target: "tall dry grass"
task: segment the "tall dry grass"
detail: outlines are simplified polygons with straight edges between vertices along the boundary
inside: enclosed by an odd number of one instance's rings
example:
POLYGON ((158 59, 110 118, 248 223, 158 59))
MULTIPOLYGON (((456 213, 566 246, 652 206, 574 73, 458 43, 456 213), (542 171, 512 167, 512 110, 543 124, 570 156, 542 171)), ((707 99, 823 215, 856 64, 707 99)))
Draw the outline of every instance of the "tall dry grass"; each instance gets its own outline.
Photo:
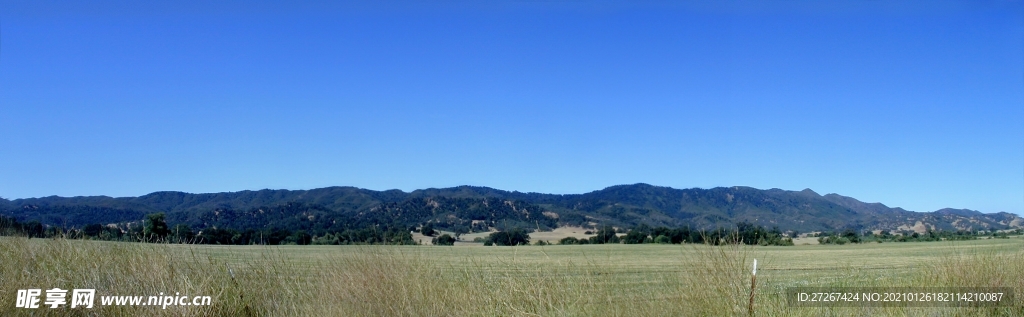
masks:
POLYGON ((751 275, 753 260, 758 257, 761 261, 762 273, 758 278, 758 288, 754 290, 754 311, 764 311, 765 297, 771 290, 765 286, 771 285, 772 275, 762 268, 770 266, 769 259, 765 254, 756 252, 756 247, 739 244, 727 244, 722 246, 702 245, 690 246, 694 261, 688 263, 690 269, 682 271, 680 278, 683 282, 679 291, 683 303, 687 304, 686 310, 688 316, 735 316, 748 315, 748 301, 751 294, 751 275))
POLYGON ((285 279, 274 278, 283 268, 278 261, 261 261, 247 265, 242 269, 232 269, 225 263, 195 253, 191 248, 152 244, 105 242, 58 239, 34 239, 3 237, 0 249, 0 316, 28 315, 41 316, 253 316, 298 312, 300 307, 288 306, 283 293, 298 286, 285 279), (17 289, 96 289, 93 309, 70 309, 68 305, 54 309, 42 305, 37 309, 14 308, 17 289), (210 296, 214 299, 213 306, 169 306, 165 309, 153 306, 101 306, 99 295, 155 296, 161 293, 167 295, 210 296))
POLYGON ((243 255, 229 259, 210 255, 208 247, 86 241, 0 238, 0 315, 73 316, 421 316, 747 316, 751 262, 755 256, 760 261, 754 311, 756 316, 863 316, 867 315, 978 316, 1024 316, 1019 296, 1024 287, 1024 253, 982 253, 963 251, 941 258, 900 281, 862 279, 857 268, 838 268, 835 273, 844 277, 827 286, 1013 286, 1018 293, 1017 306, 991 309, 965 308, 904 308, 898 307, 788 308, 781 286, 774 282, 770 256, 756 247, 732 245, 680 247, 676 271, 647 268, 638 257, 636 271, 622 270, 623 262, 583 254, 569 258, 557 257, 545 262, 524 261, 514 253, 491 257, 468 256, 457 261, 433 261, 417 248, 397 248, 382 246, 346 247, 299 266, 275 247, 248 249, 243 255), (95 288, 99 295, 154 295, 163 292, 213 296, 212 306, 156 307, 100 306, 98 297, 94 309, 14 309, 16 289, 49 288, 95 288))

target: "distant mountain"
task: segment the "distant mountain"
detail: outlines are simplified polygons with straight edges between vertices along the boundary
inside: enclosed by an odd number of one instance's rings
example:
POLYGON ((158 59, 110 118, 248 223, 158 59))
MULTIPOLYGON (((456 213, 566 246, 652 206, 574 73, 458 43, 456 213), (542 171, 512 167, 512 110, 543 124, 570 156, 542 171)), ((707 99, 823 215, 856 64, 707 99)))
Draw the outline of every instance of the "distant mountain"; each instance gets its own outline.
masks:
POLYGON ((186 223, 198 229, 209 227, 230 228, 239 230, 276 227, 299 228, 317 231, 384 225, 410 226, 433 221, 438 228, 459 228, 476 231, 514 226, 545 229, 566 225, 581 226, 612 225, 626 228, 640 224, 705 228, 728 226, 744 221, 784 230, 813 231, 846 229, 871 230, 992 230, 1024 227, 1024 219, 1009 213, 986 214, 972 210, 947 208, 932 212, 914 212, 877 203, 865 203, 853 198, 834 194, 820 195, 812 190, 792 191, 777 189, 762 190, 748 187, 731 187, 678 189, 642 184, 613 186, 588 193, 565 195, 513 192, 484 187, 465 186, 416 190, 409 193, 397 190, 376 191, 352 187, 332 187, 307 190, 267 190, 201 194, 174 192, 157 192, 138 197, 48 197, 10 200, 0 199, 0 214, 16 217, 20 222, 36 220, 45 224, 76 227, 94 223, 106 224, 138 221, 148 213, 165 212, 170 223, 186 223))

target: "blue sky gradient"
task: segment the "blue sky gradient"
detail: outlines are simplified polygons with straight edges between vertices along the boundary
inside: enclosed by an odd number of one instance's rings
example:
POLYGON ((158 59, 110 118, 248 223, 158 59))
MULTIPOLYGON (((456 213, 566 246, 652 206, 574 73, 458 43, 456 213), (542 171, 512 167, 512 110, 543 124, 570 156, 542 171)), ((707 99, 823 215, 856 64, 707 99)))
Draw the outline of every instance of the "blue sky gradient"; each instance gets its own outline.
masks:
POLYGON ((1018 1, 968 2, 690 2, 683 4, 660 2, 388 2, 283 4, 263 1, 147 3, 129 1, 69 2, 7 1, 0 7, 0 198, 92 195, 135 196, 165 189, 198 193, 264 189, 304 189, 341 185, 381 190, 478 185, 510 190, 552 193, 582 193, 618 184, 643 183, 681 188, 737 185, 834 193, 920 212, 947 207, 1024 213, 1024 4, 1018 1))

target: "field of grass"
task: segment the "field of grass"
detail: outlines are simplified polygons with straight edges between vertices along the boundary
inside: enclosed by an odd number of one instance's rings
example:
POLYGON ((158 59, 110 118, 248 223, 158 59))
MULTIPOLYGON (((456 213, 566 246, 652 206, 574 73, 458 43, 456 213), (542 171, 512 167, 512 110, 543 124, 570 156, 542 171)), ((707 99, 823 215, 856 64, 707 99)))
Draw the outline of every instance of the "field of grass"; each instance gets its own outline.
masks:
POLYGON ((915 286, 964 286, 1013 287, 1019 296, 1024 289, 1024 238, 951 242, 897 243, 779 247, 679 245, 600 245, 493 247, 387 246, 240 246, 170 245, 0 237, 0 315, 78 316, 83 315, 121 316, 150 315, 181 316, 712 316, 748 315, 751 261, 758 259, 758 287, 755 295, 754 314, 760 316, 860 316, 864 315, 977 316, 1024 316, 1024 302, 1017 298, 1011 307, 998 308, 889 307, 789 308, 781 292, 790 286, 915 286), (212 306, 154 307, 98 306, 91 309, 49 308, 29 309, 13 308, 17 289, 52 288, 95 288, 98 295, 155 295, 161 292, 213 296, 212 306))

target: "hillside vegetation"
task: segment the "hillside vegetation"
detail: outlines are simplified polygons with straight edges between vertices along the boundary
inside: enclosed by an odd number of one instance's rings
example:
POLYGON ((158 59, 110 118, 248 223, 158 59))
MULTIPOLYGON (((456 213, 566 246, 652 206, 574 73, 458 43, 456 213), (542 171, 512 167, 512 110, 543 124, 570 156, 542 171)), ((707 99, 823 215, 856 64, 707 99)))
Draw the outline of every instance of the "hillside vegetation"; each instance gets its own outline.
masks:
POLYGON ((214 228, 242 231, 280 228, 313 232, 337 232, 370 228, 401 230, 430 223, 435 227, 455 232, 481 232, 493 229, 524 228, 546 230, 561 226, 578 226, 590 228, 606 225, 628 228, 640 225, 710 229, 745 222, 786 231, 905 230, 991 231, 1024 227, 1024 219, 1005 212, 986 214, 970 210, 944 209, 932 212, 914 212, 877 203, 867 203, 836 194, 820 195, 812 190, 790 191, 776 189, 762 190, 746 187, 723 187, 708 189, 678 189, 641 184, 614 186, 583 194, 564 195, 512 192, 483 187, 465 186, 404 192, 398 190, 376 191, 351 187, 333 187, 308 190, 267 190, 201 194, 174 192, 157 192, 138 197, 50 197, 10 200, 0 199, 0 214, 25 222, 37 221, 46 226, 79 227, 94 224, 127 226, 140 221, 148 214, 165 213, 169 225, 186 224, 195 230, 214 228))

